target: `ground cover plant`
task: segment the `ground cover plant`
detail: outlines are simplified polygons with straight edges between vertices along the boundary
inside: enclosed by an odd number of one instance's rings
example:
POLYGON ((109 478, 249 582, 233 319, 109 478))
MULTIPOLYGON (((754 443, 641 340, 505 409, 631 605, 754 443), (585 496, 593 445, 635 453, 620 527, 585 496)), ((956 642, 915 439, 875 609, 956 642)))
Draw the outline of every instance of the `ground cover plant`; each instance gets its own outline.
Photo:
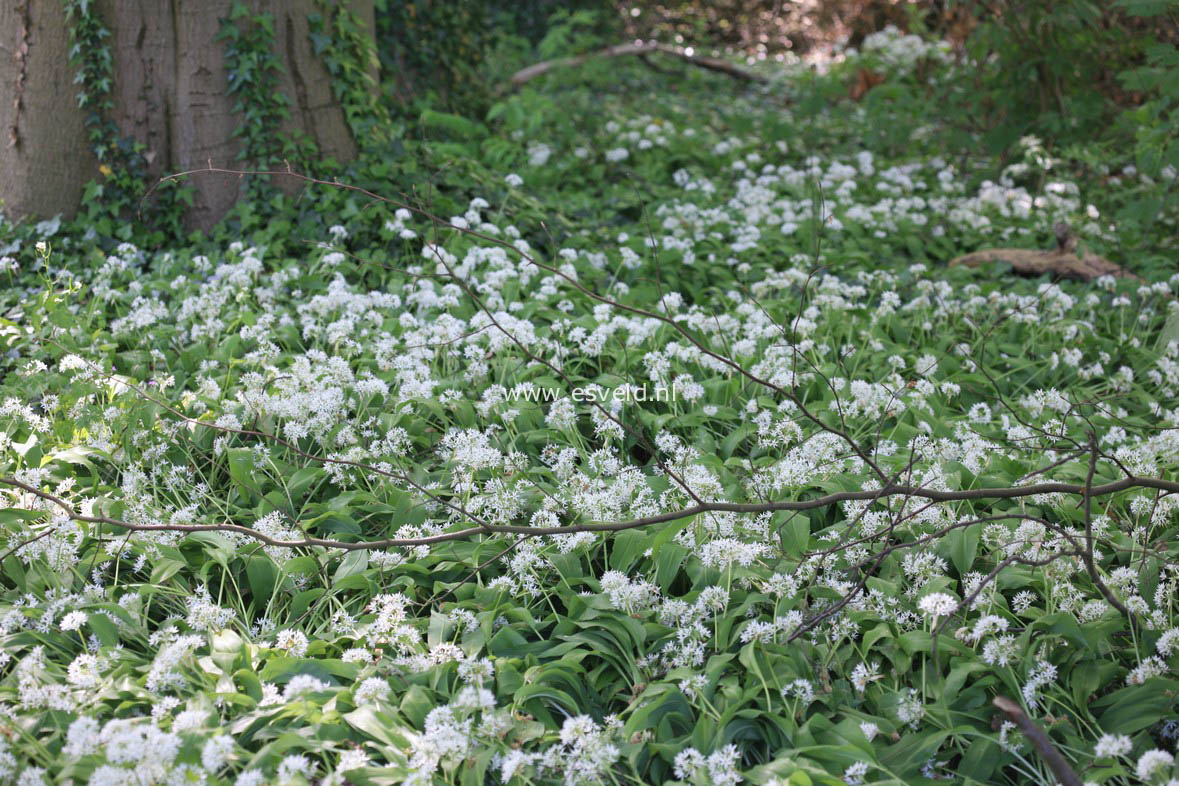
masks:
POLYGON ((1001 163, 968 144, 952 145, 940 114, 920 107, 928 84, 950 86, 962 67, 942 44, 886 30, 825 76, 783 67, 762 87, 686 72, 673 82, 639 63, 598 63, 531 83, 477 119, 426 109, 405 136, 403 160, 363 159, 343 185, 315 180, 299 196, 243 205, 213 234, 153 250, 56 222, 4 227, 3 391, 0 397, 0 783, 593 784, 1177 783, 1179 731, 1179 475, 1179 314, 1172 167, 1143 175, 1134 164, 1024 138, 1001 163), (1001 265, 947 269, 946 260, 984 246, 1050 247, 1059 222, 1135 275, 1078 282, 1015 278, 1001 265), (885 62, 893 76, 858 103, 836 100, 848 75, 885 62), (1147 196, 1155 211, 1111 219, 1147 196), (1067 765, 1054 771, 1037 730, 1067 765))

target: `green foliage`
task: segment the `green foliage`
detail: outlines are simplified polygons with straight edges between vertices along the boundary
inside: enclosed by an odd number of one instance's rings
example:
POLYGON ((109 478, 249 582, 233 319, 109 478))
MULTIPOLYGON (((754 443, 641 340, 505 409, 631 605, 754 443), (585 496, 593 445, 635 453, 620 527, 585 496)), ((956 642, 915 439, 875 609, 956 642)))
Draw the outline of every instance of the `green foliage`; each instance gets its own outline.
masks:
POLYGON ((383 69, 389 76, 398 102, 409 103, 419 96, 451 108, 470 107, 484 101, 490 87, 479 76, 479 69, 492 45, 493 34, 488 7, 483 3, 436 3, 419 0, 378 0, 377 5, 377 46, 383 69))
MULTIPOLYGON (((1167 179, 1167 173, 1179 172, 1179 52, 1174 36, 1171 41, 1155 41, 1146 47, 1144 65, 1123 71, 1117 76, 1124 89, 1141 93, 1149 97, 1139 107, 1127 109, 1121 119, 1123 131, 1134 138, 1134 158, 1139 171, 1151 179, 1167 179)), ((1118 216, 1147 234, 1161 216, 1173 207, 1175 181, 1172 177, 1165 188, 1148 189, 1123 209, 1118 216)), ((1179 3, 1172 0, 1153 0, 1149 2, 1122 0, 1121 5, 1130 17, 1160 23, 1179 21, 1179 3)))
POLYGON ((1024 135, 1034 134, 1054 145, 1072 145, 1102 140, 1118 144, 1131 141, 1141 170, 1156 178, 1167 157, 1176 124, 1174 86, 1179 71, 1173 53, 1179 38, 1179 5, 1172 0, 1067 0, 1060 2, 957 4, 979 14, 979 23, 965 43, 971 67, 955 74, 960 82, 948 86, 958 112, 981 130, 990 149, 999 154, 1024 135), (1116 137, 1105 133, 1112 124, 1116 137))
MULTIPOLYGON (((264 169, 278 166, 286 162, 295 167, 312 168, 319 157, 314 142, 304 134, 291 135, 282 130, 283 123, 289 116, 289 98, 279 88, 284 69, 275 51, 274 19, 270 13, 254 14, 243 0, 234 0, 229 17, 223 18, 217 40, 224 42, 228 94, 236 99, 232 109, 242 118, 233 135, 242 143, 237 159, 257 168, 264 169)), ((257 191, 265 181, 254 179, 249 182, 256 196, 263 196, 266 191, 257 191)))
POLYGON ((1130 63, 1141 48, 1141 39, 1116 24, 1103 25, 1115 6, 1107 0, 1066 0, 1058 2, 1000 3, 993 13, 986 14, 967 42, 967 52, 979 70, 971 85, 974 100, 966 106, 988 128, 988 141, 996 152, 1006 148, 1021 136, 1032 133, 1056 140, 1073 141, 1091 133, 1098 125, 1109 120, 1117 109, 1107 91, 1120 64, 1130 63))
MULTIPOLYGON (((1072 441, 1094 428, 1133 454, 1167 472, 1174 441, 1156 427, 1174 408, 1173 230, 1166 214, 1133 230, 1143 251, 1118 258, 1154 284, 1020 281, 1001 268, 944 270, 945 259, 986 245, 1050 245, 1053 221, 1069 220, 1085 242, 1116 256, 1124 224, 1114 216, 1154 187, 1119 168, 1105 185, 1084 178, 1114 156, 1025 139, 1001 163, 984 154, 972 129, 951 137, 929 92, 954 69, 930 46, 856 104, 845 99, 847 78, 914 48, 893 37, 824 75, 787 72, 768 88, 740 86, 690 70, 667 79, 634 62, 596 63, 543 78, 477 116, 426 105, 397 155, 366 148, 351 181, 428 206, 574 272, 589 295, 471 238, 348 190, 309 186, 300 199, 248 200, 215 232, 151 255, 130 244, 103 253, 70 224, 6 228, 0 334, 0 474, 25 478, 99 517, 285 527, 277 535, 352 541, 465 527, 417 489, 442 490, 449 502, 514 482, 528 515, 573 491, 592 502, 613 483, 612 455, 651 499, 677 501, 675 485, 637 438, 604 434, 587 409, 566 426, 548 422, 549 402, 504 399, 519 384, 566 392, 567 382, 486 327, 461 281, 523 327, 579 385, 648 380, 659 357, 700 385, 702 398, 626 405, 625 423, 692 448, 687 463, 720 499, 735 499, 796 446, 782 400, 707 362, 670 326, 599 308, 592 295, 607 294, 632 308, 671 308, 691 334, 785 376, 773 353, 789 341, 811 373, 799 391, 829 426, 846 413, 857 441, 878 446, 889 471, 906 471, 905 444, 925 445, 920 465, 948 487, 1012 486, 1069 453, 998 447, 1005 438, 1028 439, 1019 420, 1072 441), (476 428, 512 463, 471 469, 469 484, 441 438, 476 428), (836 411, 835 378, 866 387, 899 378, 878 418, 836 411), (307 452, 382 463, 393 479, 309 460, 307 452), (1071 397, 1079 416, 1027 410, 1051 391, 1071 397), (462 276, 436 275, 435 241, 462 266, 462 276), (572 450, 575 473, 552 465, 553 448, 572 450), (406 392, 427 377, 434 395, 406 392), (686 249, 647 237, 691 239, 686 249)), ((255 767, 274 783, 286 757, 305 757, 315 772, 290 778, 381 785, 408 779, 412 746, 443 739, 445 717, 479 741, 434 770, 436 784, 501 782, 505 756, 546 751, 567 762, 566 736, 617 754, 603 782, 707 784, 740 773, 746 783, 839 786, 864 765, 866 784, 1054 782, 1018 732, 994 727, 993 695, 1019 696, 1037 673, 1034 715, 1088 781, 1136 784, 1135 759, 1153 748, 1173 750, 1177 652, 1162 637, 1175 626, 1175 517, 1164 497, 1129 490, 1110 496, 1098 534, 1100 575, 1149 606, 1149 618, 1125 619, 1107 607, 1088 574, 1064 559, 1051 570, 1013 565, 940 633, 915 604, 932 591, 963 597, 1010 554, 1048 546, 1052 534, 987 522, 928 541, 929 573, 917 575, 900 550, 864 573, 854 549, 807 561, 851 534, 855 506, 749 520, 698 515, 618 534, 522 542, 498 532, 416 550, 275 549, 222 530, 163 537, 94 522, 73 528, 3 486, 0 520, 0 700, 14 712, 0 720, 1 750, 61 781, 88 779, 108 754, 67 744, 77 716, 150 726, 179 739, 174 758, 217 786, 255 767), (811 635, 788 641, 791 621, 822 611, 862 574, 872 595, 811 635), (712 557, 729 537, 764 549, 748 560, 712 557), (1132 755, 1097 755, 1102 734, 1126 735, 1132 755), (228 736, 232 751, 216 768, 205 768, 205 745, 228 736), (972 642, 966 635, 985 613, 1006 626, 972 642), (680 664, 660 660, 685 641, 693 646, 680 664), (696 624, 678 615, 705 599, 696 624)), ((856 462, 804 457, 800 483, 767 496, 797 499, 862 488, 873 478, 856 462)), ((946 515, 1033 514, 1075 531, 1083 520, 1072 500, 966 502, 946 515)), ((890 528, 890 545, 930 536, 939 525, 913 518, 890 528)), ((547 46, 592 46, 580 24, 555 31, 547 46)), ((525 766, 510 783, 561 783, 572 768, 541 774, 525 766)), ((1083 482, 1084 459, 1052 467, 1053 478, 1083 482)), ((339 77, 359 90, 359 60, 337 59, 339 77)))
POLYGON ((550 59, 571 56, 590 52, 605 45, 602 35, 602 13, 589 9, 565 10, 557 10, 550 18, 547 31, 535 48, 540 59, 550 59))
POLYGON ((353 135, 361 149, 387 142, 391 133, 389 107, 380 100, 374 73, 380 67, 371 31, 363 29, 362 21, 346 4, 318 0, 319 12, 309 16, 310 36, 314 52, 323 62, 332 77, 333 91, 340 103, 353 135))
POLYGON ((390 81, 389 94, 414 118, 425 105, 472 116, 481 116, 503 90, 507 78, 515 71, 552 52, 567 55, 568 34, 580 27, 578 47, 609 38, 613 44, 619 27, 613 6, 600 0, 576 0, 567 3, 554 0, 521 0, 512 3, 499 0, 475 0, 459 3, 440 3, 423 0, 377 0, 377 46, 382 66, 390 81))

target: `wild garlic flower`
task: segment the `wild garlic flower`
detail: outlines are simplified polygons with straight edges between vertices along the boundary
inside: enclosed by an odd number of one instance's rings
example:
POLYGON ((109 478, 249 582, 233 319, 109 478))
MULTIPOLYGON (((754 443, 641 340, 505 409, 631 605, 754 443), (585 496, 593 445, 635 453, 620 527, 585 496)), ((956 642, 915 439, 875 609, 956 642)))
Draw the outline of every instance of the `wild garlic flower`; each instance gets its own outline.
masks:
POLYGON ((1159 774, 1167 772, 1174 764, 1174 758, 1172 754, 1159 749, 1153 749, 1144 753, 1139 757, 1135 769, 1136 777, 1145 782, 1150 782, 1159 774))
POLYGON ((945 593, 932 593, 923 597, 918 604, 921 611, 935 620, 953 613, 959 606, 957 599, 945 593))
POLYGON ((1094 750, 1094 755, 1099 758, 1114 757, 1124 756, 1130 752, 1133 746, 1130 737, 1126 735, 1117 735, 1103 734, 1096 744, 1094 750))

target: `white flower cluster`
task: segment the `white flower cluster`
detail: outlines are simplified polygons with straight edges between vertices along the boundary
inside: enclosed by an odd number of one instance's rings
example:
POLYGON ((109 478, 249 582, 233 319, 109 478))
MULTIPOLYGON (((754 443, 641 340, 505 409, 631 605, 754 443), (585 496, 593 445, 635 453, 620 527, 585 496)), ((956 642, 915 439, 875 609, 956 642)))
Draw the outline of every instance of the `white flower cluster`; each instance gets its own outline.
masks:
POLYGON ((740 755, 736 745, 727 745, 706 756, 690 746, 676 755, 674 762, 674 772, 677 779, 702 786, 735 786, 743 780, 739 769, 740 755))
MULTIPOLYGON (((878 60, 890 69, 909 70, 921 59, 932 58, 944 62, 950 62, 950 44, 945 41, 929 42, 914 34, 904 34, 893 24, 886 27, 865 37, 860 48, 863 54, 878 60)), ((845 56, 854 56, 854 50, 845 50, 845 56)))

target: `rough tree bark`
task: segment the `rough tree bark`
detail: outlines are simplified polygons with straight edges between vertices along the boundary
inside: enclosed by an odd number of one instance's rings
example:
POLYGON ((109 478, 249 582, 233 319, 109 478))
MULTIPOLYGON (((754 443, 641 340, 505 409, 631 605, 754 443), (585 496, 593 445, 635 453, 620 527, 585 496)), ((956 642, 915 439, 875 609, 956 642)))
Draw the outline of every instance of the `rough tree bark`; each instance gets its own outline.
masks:
MULTIPOLYGON (((232 0, 95 0, 94 7, 111 34, 110 44, 115 66, 113 118, 122 134, 145 143, 149 177, 210 166, 231 168, 238 164, 240 145, 232 136, 241 119, 231 110, 237 97, 228 95, 223 42, 217 41, 222 19, 229 16, 232 0)), ((85 182, 97 176, 97 164, 88 148, 69 60, 68 33, 61 0, 8 0, 0 5, 0 124, 16 133, 16 145, 6 141, 0 155, 0 194, 9 217, 75 213, 85 182), (27 58, 14 56, 27 44, 27 58)), ((358 150, 332 89, 331 77, 310 43, 308 14, 318 10, 315 0, 246 0, 253 13, 270 13, 274 20, 274 53, 282 64, 281 91, 288 99, 289 114, 282 131, 304 134, 315 142, 321 156, 347 162, 358 150)), ((195 203, 185 219, 191 227, 208 228, 238 199, 243 184, 240 178, 209 174, 190 178, 195 203)), ((373 29, 373 0, 342 0, 356 13, 373 29)))
POLYGON ((85 183, 97 174, 97 166, 89 152, 83 114, 77 107, 73 70, 66 67, 69 47, 65 13, 59 0, 6 0, 0 3, 0 196, 6 215, 52 215, 58 212, 72 213, 80 198, 85 183))

